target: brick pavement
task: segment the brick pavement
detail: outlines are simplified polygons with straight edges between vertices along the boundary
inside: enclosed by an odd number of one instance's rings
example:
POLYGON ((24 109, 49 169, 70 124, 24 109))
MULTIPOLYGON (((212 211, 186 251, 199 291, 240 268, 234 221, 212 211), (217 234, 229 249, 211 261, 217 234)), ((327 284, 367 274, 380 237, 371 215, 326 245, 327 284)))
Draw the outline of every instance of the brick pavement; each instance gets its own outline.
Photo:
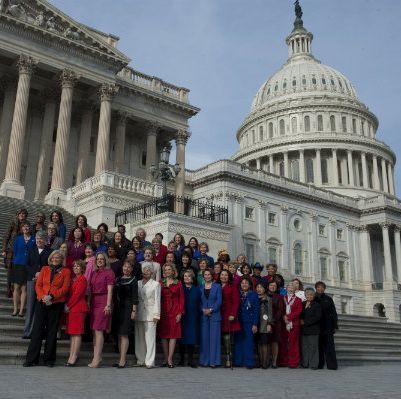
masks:
POLYGON ((259 398, 285 399, 289 398, 360 399, 378 398, 395 399, 401 398, 401 365, 388 364, 354 367, 344 367, 336 371, 320 370, 316 371, 300 369, 296 370, 282 369, 273 370, 219 369, 204 369, 176 368, 172 370, 163 368, 149 370, 142 368, 130 368, 119 370, 107 366, 96 370, 85 367, 70 368, 58 367, 51 369, 43 367, 25 368, 18 366, 0 366, 0 399, 7 399, 56 399, 119 398, 154 399, 188 398, 192 399, 259 398))

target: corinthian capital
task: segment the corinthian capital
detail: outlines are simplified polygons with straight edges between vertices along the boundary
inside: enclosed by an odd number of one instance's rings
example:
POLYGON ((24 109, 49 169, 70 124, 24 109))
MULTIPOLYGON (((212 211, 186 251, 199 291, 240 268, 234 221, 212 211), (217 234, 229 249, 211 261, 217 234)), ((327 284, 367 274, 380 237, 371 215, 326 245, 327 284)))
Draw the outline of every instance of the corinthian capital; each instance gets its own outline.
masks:
POLYGON ((145 123, 145 127, 147 135, 157 135, 160 129, 161 129, 161 125, 159 122, 153 121, 146 121, 145 123))
POLYGON ((60 80, 59 78, 62 87, 64 88, 65 87, 70 88, 74 87, 78 79, 78 75, 73 71, 68 69, 64 69, 61 73, 60 76, 60 80))
POLYGON ((177 145, 181 144, 185 146, 191 134, 189 131, 183 130, 178 130, 175 135, 175 140, 177 145))
POLYGON ((21 54, 23 55, 20 55, 16 65, 17 65, 20 74, 31 74, 33 73, 37 63, 37 60, 34 60, 32 57, 28 56, 21 54))
POLYGON ((120 111, 118 111, 116 115, 117 115, 117 120, 119 125, 125 126, 127 122, 127 120, 129 116, 128 112, 120 111))
POLYGON ((100 87, 98 91, 101 101, 112 101, 114 97, 118 92, 120 87, 115 84, 111 83, 103 83, 100 87))

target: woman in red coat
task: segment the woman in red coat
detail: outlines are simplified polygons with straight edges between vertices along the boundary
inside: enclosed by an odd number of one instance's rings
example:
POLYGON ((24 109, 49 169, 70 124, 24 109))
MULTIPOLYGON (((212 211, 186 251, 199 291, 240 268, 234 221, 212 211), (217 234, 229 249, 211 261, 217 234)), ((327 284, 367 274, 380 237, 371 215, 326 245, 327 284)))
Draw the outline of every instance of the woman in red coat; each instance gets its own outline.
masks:
POLYGON ((241 327, 237 317, 240 300, 238 286, 233 283, 233 277, 231 273, 225 269, 220 272, 220 282, 222 287, 221 328, 223 335, 223 339, 226 356, 226 360, 225 367, 231 367, 231 333, 241 330, 241 327))
POLYGON ((181 338, 181 318, 184 311, 184 293, 181 281, 177 280, 177 272, 174 264, 165 264, 163 267, 163 278, 160 282, 161 286, 161 311, 158 334, 162 341, 163 350, 165 358, 165 363, 169 368, 173 368, 173 356, 175 349, 176 339, 181 338))
POLYGON ((282 341, 280 347, 280 351, 285 351, 280 356, 283 361, 287 358, 288 367, 293 368, 298 368, 300 361, 300 316, 302 312, 302 300, 296 296, 293 283, 289 282, 287 286, 287 293, 284 297, 285 310, 284 321, 286 326, 285 331, 282 335, 282 341), (288 353, 284 353, 287 348, 288 353))
POLYGON ((67 314, 66 327, 66 333, 70 335, 70 353, 68 361, 64 365, 70 367, 75 366, 79 354, 81 343, 85 328, 85 322, 86 316, 89 310, 86 299, 87 288, 88 284, 85 275, 84 277, 85 267, 85 263, 81 260, 77 260, 73 262, 73 271, 75 274, 64 309, 67 314))

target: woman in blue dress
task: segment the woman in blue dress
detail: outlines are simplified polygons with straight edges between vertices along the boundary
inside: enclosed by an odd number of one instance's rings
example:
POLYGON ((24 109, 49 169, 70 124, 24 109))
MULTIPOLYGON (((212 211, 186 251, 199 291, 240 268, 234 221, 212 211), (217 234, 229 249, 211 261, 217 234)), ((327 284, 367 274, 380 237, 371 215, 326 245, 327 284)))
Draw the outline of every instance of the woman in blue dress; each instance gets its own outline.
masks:
POLYGON ((244 276, 241 278, 240 289, 240 296, 241 302, 239 308, 239 313, 238 317, 241 325, 241 330, 235 333, 234 346, 234 365, 237 367, 244 366, 250 369, 254 367, 254 335, 258 330, 259 315, 260 307, 258 295, 252 291, 252 279, 248 276, 244 276))
POLYGON ((181 329, 182 337, 179 342, 180 354, 180 359, 179 366, 185 366, 185 352, 188 356, 188 366, 196 369, 197 366, 193 358, 195 346, 199 343, 200 305, 201 293, 195 283, 196 282, 193 270, 189 269, 184 272, 183 277, 183 282, 185 301, 185 311, 181 321, 181 329))
POLYGON ((213 368, 221 365, 221 315, 220 310, 222 302, 222 290, 221 285, 213 281, 212 272, 208 269, 206 269, 203 274, 205 283, 200 286, 201 298, 201 309, 202 313, 201 318, 201 333, 200 356, 200 362, 201 366, 205 367, 209 366, 213 368))

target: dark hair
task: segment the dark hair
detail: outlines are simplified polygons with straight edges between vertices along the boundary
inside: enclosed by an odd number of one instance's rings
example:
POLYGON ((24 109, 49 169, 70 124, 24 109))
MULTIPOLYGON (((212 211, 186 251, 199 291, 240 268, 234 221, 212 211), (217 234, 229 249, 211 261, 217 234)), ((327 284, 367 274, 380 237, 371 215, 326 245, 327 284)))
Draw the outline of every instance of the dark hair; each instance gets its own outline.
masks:
POLYGON ((291 281, 298 281, 299 285, 299 290, 303 290, 304 289, 303 284, 299 278, 295 278, 291 281))
MULTIPOLYGON (((108 225, 105 223, 101 223, 97 226, 97 230, 101 229, 99 228, 102 227, 103 227, 106 233, 108 232, 108 225)), ((119 225, 118 227, 120 227, 119 225)))
POLYGON ((93 231, 92 237, 92 241, 93 239, 96 234, 100 234, 102 240, 103 236, 102 238, 102 233, 98 230, 94 230, 96 231, 93 231))
POLYGON ((95 252, 97 248, 96 248, 95 244, 91 243, 87 243, 85 246, 85 250, 86 248, 90 248, 95 252))
POLYGON ((265 281, 260 281, 256 283, 255 290, 257 286, 260 285, 264 288, 265 292, 269 291, 268 290, 268 289, 267 285, 265 281))
MULTIPOLYGON (((72 231, 72 235, 73 235, 75 234, 73 233, 77 230, 79 230, 81 233, 81 239, 84 239, 85 237, 83 229, 80 227, 77 226, 73 228, 72 231)), ((74 239, 76 238, 73 236, 73 240, 74 239)))
POLYGON ((278 293, 279 287, 277 283, 277 281, 273 280, 269 282, 267 286, 267 290, 269 291, 269 288, 270 284, 275 284, 276 286, 276 290, 273 292, 278 293))
POLYGON ((198 247, 199 248, 202 246, 206 246, 206 252, 209 252, 209 247, 207 243, 205 242, 201 242, 198 247))
POLYGON ((78 225, 78 220, 81 216, 83 218, 84 222, 84 226, 86 229, 87 225, 87 219, 85 215, 81 214, 79 214, 75 219, 75 223, 77 227, 78 225))
POLYGON ((160 233, 156 233, 155 236, 155 237, 158 236, 161 238, 162 241, 164 237, 162 233, 158 232, 160 233))
POLYGON ((188 246, 191 240, 195 240, 197 248, 198 246, 199 248, 199 243, 196 237, 191 237, 188 241, 188 246))
POLYGON ((184 247, 184 249, 181 255, 181 260, 182 258, 182 257, 186 256, 187 257, 191 260, 190 261, 192 260, 192 253, 189 253, 184 247))
POLYGON ((184 236, 180 233, 176 232, 178 233, 175 233, 173 241, 175 242, 176 235, 177 236, 179 236, 181 241, 180 244, 181 245, 185 246, 185 240, 184 236))
POLYGON ((62 213, 58 210, 53 210, 52 212, 51 210, 50 217, 50 221, 52 221, 52 216, 55 212, 57 214, 59 218, 59 222, 60 224, 63 223, 63 218, 62 213))
POLYGON ((253 289, 253 283, 251 278, 247 275, 242 275, 240 281, 240 286, 241 284, 245 279, 248 282, 251 290, 253 289))
POLYGON ((243 275, 244 274, 243 271, 245 267, 248 267, 250 271, 249 275, 253 274, 252 273, 252 269, 251 266, 247 263, 245 263, 241 266, 240 271, 243 275))
POLYGON ((117 254, 119 249, 118 246, 113 242, 109 244, 107 250, 107 252, 109 248, 113 249, 117 254))
POLYGON ((140 237, 138 236, 134 236, 131 241, 132 245, 134 240, 135 240, 139 241, 140 245, 140 249, 142 249, 143 245, 143 243, 140 237))
POLYGON ((173 255, 174 259, 174 264, 175 264, 177 259, 175 253, 173 252, 167 252, 166 257, 166 259, 168 254, 169 256, 169 254, 173 255))
POLYGON ((326 289, 326 284, 322 281, 317 281, 315 284, 315 288, 316 290, 318 286, 323 286, 324 289, 326 289))
POLYGON ((26 217, 28 216, 28 212, 26 208, 23 208, 19 209, 16 213, 17 218, 21 213, 23 213, 27 216, 26 217))
POLYGON ((271 263, 270 263, 266 265, 266 271, 269 267, 273 267, 277 272, 278 267, 277 264, 271 263))
POLYGON ((224 271, 225 272, 228 274, 228 283, 231 284, 233 283, 233 277, 232 273, 225 269, 223 269, 220 273, 219 278, 219 282, 221 282, 220 277, 221 279, 221 275, 224 271))

